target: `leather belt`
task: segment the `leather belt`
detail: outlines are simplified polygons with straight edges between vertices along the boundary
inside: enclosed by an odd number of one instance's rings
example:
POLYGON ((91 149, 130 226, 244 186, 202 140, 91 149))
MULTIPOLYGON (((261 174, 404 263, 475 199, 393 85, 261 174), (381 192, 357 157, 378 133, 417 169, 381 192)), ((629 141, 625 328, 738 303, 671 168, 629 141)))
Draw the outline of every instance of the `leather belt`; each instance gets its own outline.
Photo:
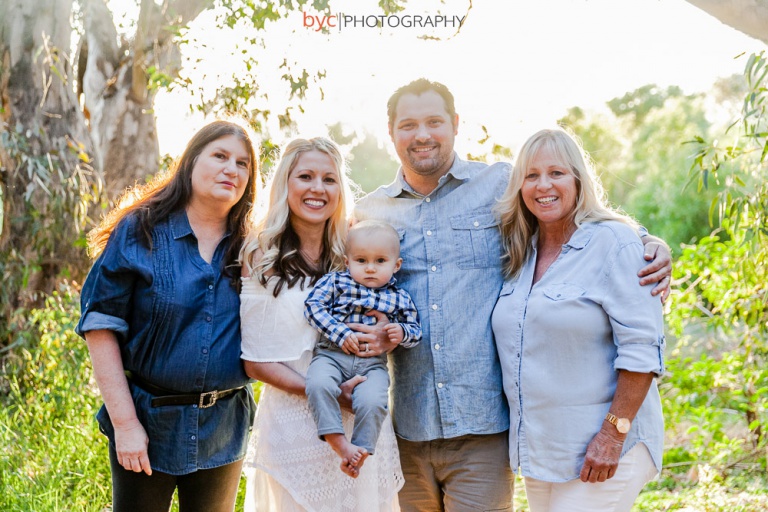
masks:
POLYGON ((150 394, 155 395, 151 401, 151 407, 158 407, 174 405, 196 405, 200 408, 207 408, 213 406, 219 399, 223 399, 232 395, 243 388, 245 386, 223 390, 217 390, 201 393, 181 393, 163 388, 150 383, 129 370, 125 370, 125 374, 129 381, 150 394))

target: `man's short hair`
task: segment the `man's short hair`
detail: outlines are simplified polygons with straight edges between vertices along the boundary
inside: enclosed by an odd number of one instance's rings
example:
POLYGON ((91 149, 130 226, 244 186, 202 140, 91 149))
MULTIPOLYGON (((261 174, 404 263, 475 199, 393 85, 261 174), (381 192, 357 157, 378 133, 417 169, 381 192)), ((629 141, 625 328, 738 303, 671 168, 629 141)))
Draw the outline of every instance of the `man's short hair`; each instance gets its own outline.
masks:
POLYGON ((452 125, 456 115, 454 99, 452 94, 445 85, 438 82, 434 82, 424 78, 420 78, 399 88, 395 92, 389 99, 387 103, 388 122, 390 130, 393 127, 397 105, 401 97, 406 94, 413 94, 417 96, 429 91, 433 91, 439 94, 444 100, 446 110, 451 118, 452 125))

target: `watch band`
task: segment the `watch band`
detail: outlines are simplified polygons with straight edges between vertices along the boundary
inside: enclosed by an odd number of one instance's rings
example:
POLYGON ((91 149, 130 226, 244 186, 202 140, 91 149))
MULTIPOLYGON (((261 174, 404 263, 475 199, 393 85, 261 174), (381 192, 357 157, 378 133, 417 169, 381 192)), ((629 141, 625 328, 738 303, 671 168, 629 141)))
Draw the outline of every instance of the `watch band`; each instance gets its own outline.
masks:
POLYGON ((609 412, 605 415, 605 420, 612 424, 620 434, 625 434, 629 431, 631 427, 631 423, 629 419, 625 418, 619 418, 615 415, 609 412))

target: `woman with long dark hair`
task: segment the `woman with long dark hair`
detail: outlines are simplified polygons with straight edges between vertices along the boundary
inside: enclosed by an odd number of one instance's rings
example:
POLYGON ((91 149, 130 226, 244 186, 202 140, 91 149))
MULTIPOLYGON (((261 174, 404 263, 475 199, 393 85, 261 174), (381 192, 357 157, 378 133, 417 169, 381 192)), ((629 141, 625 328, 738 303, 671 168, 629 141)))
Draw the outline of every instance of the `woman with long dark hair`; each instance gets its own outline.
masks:
POLYGON ((177 488, 181 511, 229 511, 233 509, 254 406, 249 380, 240 362, 239 276, 238 254, 248 228, 249 214, 257 193, 256 156, 247 132, 233 122, 217 121, 205 126, 191 139, 173 171, 126 192, 123 200, 90 235, 90 250, 97 258, 82 289, 82 316, 76 331, 87 340, 95 376, 105 404, 96 416, 102 431, 109 439, 114 511, 167 511, 177 488))

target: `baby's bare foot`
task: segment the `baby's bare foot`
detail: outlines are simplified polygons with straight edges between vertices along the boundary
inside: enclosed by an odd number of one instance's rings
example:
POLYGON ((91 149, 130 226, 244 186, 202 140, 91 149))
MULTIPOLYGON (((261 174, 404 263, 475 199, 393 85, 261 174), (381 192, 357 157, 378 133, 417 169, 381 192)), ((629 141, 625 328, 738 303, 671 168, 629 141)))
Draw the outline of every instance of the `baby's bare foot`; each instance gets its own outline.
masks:
POLYGON ((359 470, 368 454, 366 449, 355 445, 348 441, 343 434, 326 434, 325 439, 334 451, 339 455, 342 460, 340 466, 340 468, 344 473, 353 478, 358 478, 359 470))
POLYGON ((359 471, 365 461, 369 455, 369 452, 364 448, 359 448, 351 458, 349 464, 355 467, 359 471))
POLYGON ((349 459, 343 458, 340 465, 340 468, 344 473, 353 478, 357 478, 359 474, 358 469, 354 466, 349 464, 349 459))

